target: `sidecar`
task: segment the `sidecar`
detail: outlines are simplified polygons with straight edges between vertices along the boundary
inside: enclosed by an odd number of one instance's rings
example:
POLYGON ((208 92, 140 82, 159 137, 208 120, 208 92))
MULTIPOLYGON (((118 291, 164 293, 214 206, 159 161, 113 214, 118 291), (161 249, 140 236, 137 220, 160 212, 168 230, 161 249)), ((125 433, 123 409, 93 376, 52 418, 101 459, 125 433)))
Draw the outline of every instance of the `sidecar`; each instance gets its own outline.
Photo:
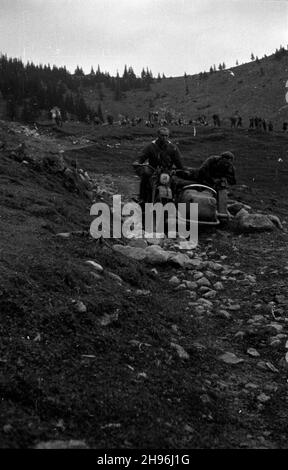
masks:
POLYGON ((224 220, 228 219, 227 204, 227 193, 226 189, 221 189, 218 191, 208 186, 200 184, 193 184, 195 183, 183 186, 178 194, 177 203, 185 203, 187 207, 184 216, 187 221, 196 222, 190 214, 190 203, 198 203, 198 224, 200 225, 215 226, 220 224, 224 220))

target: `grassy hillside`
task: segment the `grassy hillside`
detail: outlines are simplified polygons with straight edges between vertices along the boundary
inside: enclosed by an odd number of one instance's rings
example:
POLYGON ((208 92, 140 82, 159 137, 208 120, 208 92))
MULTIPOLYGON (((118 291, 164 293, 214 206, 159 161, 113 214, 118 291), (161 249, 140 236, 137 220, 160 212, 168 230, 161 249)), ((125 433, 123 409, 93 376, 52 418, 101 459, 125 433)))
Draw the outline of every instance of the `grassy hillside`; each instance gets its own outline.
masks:
POLYGON ((111 91, 103 87, 104 98, 100 101, 98 91, 89 88, 84 90, 85 100, 96 109, 100 102, 104 113, 111 113, 117 120, 119 113, 130 117, 139 116, 147 119, 149 110, 159 111, 169 109, 189 120, 205 114, 209 121, 214 113, 218 113, 224 125, 229 123, 229 117, 238 111, 243 118, 243 123, 247 127, 249 117, 256 115, 266 119, 272 119, 275 125, 281 126, 283 121, 288 119, 288 105, 284 98, 287 91, 285 85, 288 79, 288 52, 284 50, 283 54, 274 54, 268 57, 225 70, 207 74, 207 78, 200 78, 199 74, 182 77, 167 78, 153 84, 150 91, 136 90, 126 92, 120 102, 113 100, 113 95, 111 91))

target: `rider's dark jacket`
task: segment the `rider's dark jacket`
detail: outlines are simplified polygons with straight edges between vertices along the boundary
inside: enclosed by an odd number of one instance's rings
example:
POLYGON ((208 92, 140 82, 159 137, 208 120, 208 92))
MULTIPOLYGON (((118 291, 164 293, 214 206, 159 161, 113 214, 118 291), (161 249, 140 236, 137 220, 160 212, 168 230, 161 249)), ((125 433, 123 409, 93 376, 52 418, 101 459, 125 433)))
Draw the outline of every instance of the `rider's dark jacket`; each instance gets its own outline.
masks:
POLYGON ((177 146, 170 141, 167 142, 165 146, 161 147, 158 144, 157 139, 146 146, 143 150, 140 156, 137 161, 138 163, 142 164, 147 161, 153 168, 155 168, 160 165, 162 167, 167 169, 171 169, 174 164, 177 169, 183 169, 183 165, 181 159, 181 154, 177 146))

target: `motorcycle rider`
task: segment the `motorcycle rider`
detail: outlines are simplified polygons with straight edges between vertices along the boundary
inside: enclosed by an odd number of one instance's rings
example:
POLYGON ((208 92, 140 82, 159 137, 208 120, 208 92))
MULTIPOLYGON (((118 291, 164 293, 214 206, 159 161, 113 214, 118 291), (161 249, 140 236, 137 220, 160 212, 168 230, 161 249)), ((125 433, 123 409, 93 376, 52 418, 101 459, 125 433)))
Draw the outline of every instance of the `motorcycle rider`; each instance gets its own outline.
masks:
POLYGON ((233 153, 229 151, 225 151, 218 155, 213 155, 207 158, 201 166, 198 171, 198 175, 199 181, 203 184, 205 184, 217 189, 222 186, 224 180, 227 180, 228 184, 232 185, 236 184, 236 181, 234 165, 235 157, 233 153))
POLYGON ((157 138, 147 145, 144 148, 139 158, 133 162, 133 166, 136 172, 141 179, 140 184, 140 203, 151 202, 152 196, 152 189, 150 179, 153 173, 153 168, 155 169, 160 165, 163 169, 170 170, 174 166, 178 169, 184 169, 182 162, 182 156, 176 144, 172 143, 169 139, 170 133, 168 127, 160 127, 157 132, 157 138), (138 166, 145 163, 146 161, 152 168, 141 166, 143 167, 138 166))

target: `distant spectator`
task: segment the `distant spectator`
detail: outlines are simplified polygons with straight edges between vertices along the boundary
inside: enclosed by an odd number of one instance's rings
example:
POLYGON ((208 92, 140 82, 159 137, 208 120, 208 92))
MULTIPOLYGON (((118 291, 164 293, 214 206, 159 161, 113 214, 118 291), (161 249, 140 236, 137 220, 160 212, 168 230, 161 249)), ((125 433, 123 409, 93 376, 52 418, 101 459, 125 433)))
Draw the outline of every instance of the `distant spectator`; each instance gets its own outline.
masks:
POLYGON ((242 117, 240 116, 238 116, 236 124, 237 129, 238 127, 242 127, 242 117))
POLYGON ((213 114, 212 118, 213 120, 214 127, 220 127, 220 118, 218 114, 213 114))
POLYGON ((271 132, 273 131, 273 125, 271 121, 269 121, 268 126, 268 131, 271 132))
POLYGON ((249 129, 254 129, 254 118, 249 118, 249 129))

